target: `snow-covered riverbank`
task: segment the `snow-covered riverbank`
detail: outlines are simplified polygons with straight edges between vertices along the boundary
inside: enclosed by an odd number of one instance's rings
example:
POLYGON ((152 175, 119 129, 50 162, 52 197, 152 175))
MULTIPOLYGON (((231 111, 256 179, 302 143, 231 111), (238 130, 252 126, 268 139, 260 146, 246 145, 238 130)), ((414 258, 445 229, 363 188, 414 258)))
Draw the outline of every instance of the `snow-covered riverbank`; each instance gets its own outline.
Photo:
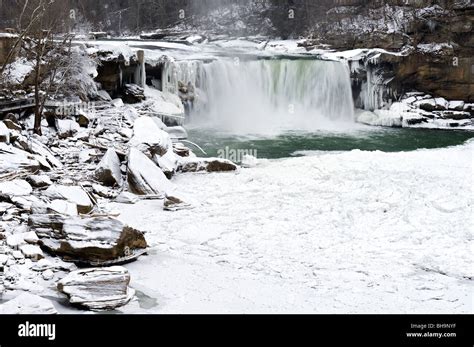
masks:
POLYGON ((242 170, 235 174, 189 174, 176 177, 175 181, 184 193, 199 199, 194 209, 164 213, 161 201, 143 201, 135 205, 112 204, 111 208, 121 211, 120 220, 145 231, 151 250, 149 256, 127 266, 131 274, 133 287, 141 293, 141 307, 136 300, 121 310, 126 312, 205 313, 219 312, 234 313, 266 312, 361 313, 472 313, 472 255, 474 142, 470 141, 466 145, 438 150, 421 150, 407 153, 353 152, 317 154, 313 156, 272 161, 263 161, 255 168, 242 170))

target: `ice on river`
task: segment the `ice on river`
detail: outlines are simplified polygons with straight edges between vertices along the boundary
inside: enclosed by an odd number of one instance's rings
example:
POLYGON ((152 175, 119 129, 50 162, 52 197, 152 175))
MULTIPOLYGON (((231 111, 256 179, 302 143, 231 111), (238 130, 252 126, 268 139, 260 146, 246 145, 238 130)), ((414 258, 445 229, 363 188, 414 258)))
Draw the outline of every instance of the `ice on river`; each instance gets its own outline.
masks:
POLYGON ((133 287, 148 297, 156 299, 157 306, 130 304, 124 311, 133 312, 195 313, 472 313, 473 287, 473 166, 474 140, 463 146, 401 153, 366 152, 320 153, 305 157, 261 162, 254 168, 241 170, 235 174, 188 174, 177 177, 174 182, 186 193, 199 198, 200 202, 194 209, 174 212, 163 212, 159 201, 144 201, 134 206, 116 204, 111 207, 122 212, 121 219, 135 227, 148 231, 146 236, 152 248, 149 256, 127 266, 131 274, 133 287))

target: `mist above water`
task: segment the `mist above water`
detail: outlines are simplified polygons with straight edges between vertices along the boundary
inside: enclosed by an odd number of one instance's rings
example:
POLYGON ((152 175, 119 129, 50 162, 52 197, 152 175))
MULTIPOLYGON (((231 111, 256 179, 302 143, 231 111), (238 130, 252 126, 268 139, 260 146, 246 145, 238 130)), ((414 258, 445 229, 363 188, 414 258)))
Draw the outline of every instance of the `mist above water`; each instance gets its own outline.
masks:
POLYGON ((314 60, 291 60, 287 59, 275 60, 240 61, 229 59, 220 59, 210 63, 201 65, 198 78, 200 87, 199 96, 191 116, 191 123, 203 125, 234 134, 270 135, 290 131, 340 130, 351 128, 354 123, 354 108, 349 71, 343 63, 338 62, 314 60))

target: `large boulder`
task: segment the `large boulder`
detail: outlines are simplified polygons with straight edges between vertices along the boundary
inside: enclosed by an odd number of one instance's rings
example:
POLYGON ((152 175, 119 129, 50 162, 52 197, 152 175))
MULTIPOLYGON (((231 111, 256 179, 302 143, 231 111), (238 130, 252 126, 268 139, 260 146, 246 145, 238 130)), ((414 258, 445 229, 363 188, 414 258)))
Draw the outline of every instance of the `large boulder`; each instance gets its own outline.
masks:
POLYGON ((22 170, 26 170, 32 172, 38 171, 41 167, 41 165, 37 159, 27 152, 1 142, 0 143, 0 172, 12 172, 22 170))
POLYGON ((79 213, 86 214, 91 212, 94 206, 94 205, 89 196, 81 187, 77 186, 52 185, 45 190, 44 195, 49 198, 54 200, 58 199, 63 200, 76 204, 79 213))
POLYGON ((118 220, 110 217, 100 217, 84 218, 54 214, 38 214, 30 216, 29 221, 30 230, 35 231, 39 239, 38 244, 51 254, 61 256, 64 260, 87 264, 95 266, 120 263, 136 259, 146 251, 147 244, 142 232, 126 226, 118 220))
POLYGON ((63 139, 74 136, 74 135, 80 131, 80 126, 75 120, 67 119, 61 120, 63 119, 56 119, 56 127, 59 138, 63 139))
POLYGON ((135 296, 135 291, 129 287, 130 277, 128 270, 122 267, 116 266, 108 268, 96 268, 76 271, 72 272, 66 277, 59 281, 57 286, 59 291, 67 295, 71 304, 82 306, 93 311, 112 310, 127 304, 135 296))
POLYGON ((52 168, 60 168, 63 166, 61 162, 57 159, 48 147, 43 144, 38 140, 34 138, 31 138, 28 143, 29 143, 29 151, 34 154, 43 158, 50 164, 52 168))
POLYGON ((32 193, 32 188, 30 184, 24 180, 20 179, 16 179, 11 181, 0 182, 0 198, 5 197, 11 198, 14 197, 27 196, 32 193))
POLYGON ((129 187, 132 192, 138 195, 163 195, 172 189, 172 185, 160 168, 155 165, 147 156, 135 148, 130 149, 127 173, 129 187))
POLYGON ((106 153, 100 162, 95 172, 95 178, 102 183, 107 186, 112 186, 116 185, 121 186, 123 182, 121 170, 120 168, 121 164, 119 157, 114 149, 108 149, 106 153))
POLYGON ((144 116, 137 119, 134 124, 134 135, 130 142, 131 145, 135 147, 141 147, 141 145, 146 145, 150 147, 150 151, 154 152, 154 154, 164 155, 168 150, 172 149, 172 142, 168 133, 162 130, 154 120, 152 117, 144 116))

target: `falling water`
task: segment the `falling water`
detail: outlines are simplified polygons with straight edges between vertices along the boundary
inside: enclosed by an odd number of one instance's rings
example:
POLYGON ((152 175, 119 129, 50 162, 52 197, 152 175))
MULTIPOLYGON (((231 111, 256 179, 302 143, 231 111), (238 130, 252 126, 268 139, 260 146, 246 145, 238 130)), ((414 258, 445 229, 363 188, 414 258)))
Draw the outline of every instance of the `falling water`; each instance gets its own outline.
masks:
POLYGON ((197 104, 196 117, 208 120, 218 128, 236 133, 259 133, 286 130, 312 130, 326 128, 336 123, 352 122, 354 111, 349 73, 343 63, 312 60, 288 60, 262 60, 236 63, 235 61, 219 60, 203 66, 201 89, 206 93, 205 104, 197 104))
POLYGON ((267 60, 239 61, 228 59, 220 59, 206 64, 179 63, 175 66, 173 75, 167 72, 172 87, 177 79, 186 83, 190 81, 198 87, 196 92, 197 96, 191 118, 192 123, 204 124, 220 130, 235 134, 272 134, 284 131, 312 131, 322 129, 338 130, 342 127, 350 127, 354 118, 354 109, 349 70, 347 66, 339 62, 315 60, 267 60))

